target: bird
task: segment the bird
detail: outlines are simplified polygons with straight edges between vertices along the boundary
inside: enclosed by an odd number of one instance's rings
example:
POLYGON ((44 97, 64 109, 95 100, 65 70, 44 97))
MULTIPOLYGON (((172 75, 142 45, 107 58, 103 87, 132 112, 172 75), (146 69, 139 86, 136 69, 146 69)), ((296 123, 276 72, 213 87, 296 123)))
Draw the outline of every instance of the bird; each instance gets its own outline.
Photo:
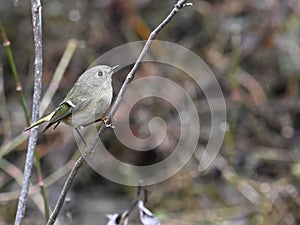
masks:
MULTIPOLYGON (((103 115, 111 105, 113 95, 112 78, 112 74, 116 71, 119 65, 111 67, 106 65, 99 65, 90 68, 81 74, 62 102, 49 114, 43 117, 36 122, 27 127, 25 131, 29 130, 36 126, 45 122, 49 122, 43 130, 43 133, 53 125, 53 130, 62 122, 75 128, 76 130, 82 126, 85 126, 94 122, 103 117, 103 115)), ((105 119, 103 121, 105 124, 105 119)))

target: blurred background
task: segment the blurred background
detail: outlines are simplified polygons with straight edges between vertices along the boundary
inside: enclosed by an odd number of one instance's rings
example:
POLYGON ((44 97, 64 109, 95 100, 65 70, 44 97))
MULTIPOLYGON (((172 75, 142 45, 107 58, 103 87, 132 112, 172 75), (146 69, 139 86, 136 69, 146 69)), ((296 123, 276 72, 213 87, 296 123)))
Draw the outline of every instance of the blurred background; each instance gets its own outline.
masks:
MULTIPOLYGON (((194 6, 181 11, 158 35, 158 39, 173 42, 190 49, 207 63, 216 76, 221 87, 226 101, 228 123, 222 149, 213 164, 206 171, 199 173, 198 165, 201 155, 198 151, 185 167, 170 179, 148 187, 148 200, 146 205, 165 224, 220 224, 243 225, 261 224, 284 225, 300 224, 300 171, 299 152, 300 137, 299 65, 300 53, 300 2, 296 0, 200 0, 193 0, 194 6)), ((115 47, 134 41, 147 39, 149 34, 173 8, 175 0, 108 0, 72 1, 44 0, 43 5, 43 95, 49 87, 56 90, 45 112, 53 110, 60 102, 82 72, 101 54, 115 47), (70 62, 61 80, 51 80, 65 49, 70 45, 77 50, 69 56, 70 62)), ((5 48, 1 46, 0 54, 0 225, 13 224, 25 160, 28 134, 22 131, 27 127, 5 48)), ((128 208, 136 192, 136 188, 117 184, 103 178, 85 164, 77 176, 59 218, 61 224, 106 224, 106 214, 118 212, 128 208)), ((32 106, 33 80, 33 60, 34 56, 30 1, 0 0, 0 19, 6 31, 20 78, 29 112, 32 106)), ((60 125, 53 131, 39 134, 37 151, 41 158, 41 167, 50 206, 54 205, 68 173, 79 154, 71 127, 60 125)), ((175 72, 170 68, 158 73, 163 66, 144 62, 135 77, 155 75, 167 77, 175 81, 189 92, 198 109, 201 126, 199 149, 206 147, 210 125, 210 112, 204 95, 191 79, 180 71, 175 72)), ((124 161, 137 165, 148 165, 162 160, 170 154, 170 147, 166 143, 149 152, 137 153, 128 149, 117 141, 112 130, 107 130, 101 139, 114 156, 124 161)), ((167 118, 175 111, 168 103, 158 99, 152 99, 151 104, 145 100, 136 105, 130 118, 132 132, 142 138, 149 134, 140 128, 141 118, 151 119, 154 115, 165 118, 168 123, 179 123, 167 118)), ((37 172, 34 167, 32 178, 33 189, 26 212, 25 224, 45 224, 43 206, 39 193, 37 172)), ((114 95, 116 95, 130 67, 120 70, 114 78, 114 95)), ((139 224, 136 211, 131 218, 132 224, 139 224)), ((177 133, 170 131, 172 139, 169 143, 177 142, 177 133)), ((153 48, 151 54, 157 54, 153 48)))

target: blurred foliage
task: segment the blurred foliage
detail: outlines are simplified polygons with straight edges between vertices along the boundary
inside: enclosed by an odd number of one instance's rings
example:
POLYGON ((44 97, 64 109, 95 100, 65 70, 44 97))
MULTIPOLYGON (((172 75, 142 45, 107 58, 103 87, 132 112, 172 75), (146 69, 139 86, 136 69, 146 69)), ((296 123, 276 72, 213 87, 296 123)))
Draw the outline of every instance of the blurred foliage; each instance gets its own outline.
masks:
MULTIPOLYGON (((192 50, 208 64, 215 74, 221 86, 226 100, 228 121, 225 139, 220 153, 212 166, 203 174, 198 172, 199 153, 176 175, 164 182, 149 187, 149 207, 162 218, 164 224, 246 224, 283 225, 300 224, 300 200, 299 196, 300 180, 299 146, 300 142, 299 62, 300 56, 300 2, 296 0, 209 0, 203 1, 193 0, 194 6, 178 14, 159 35, 158 39, 177 43, 192 50)), ((168 13, 175 1, 143 0, 68 1, 44 0, 43 6, 44 75, 43 90, 47 88, 65 47, 70 39, 75 38, 79 41, 79 46, 60 84, 49 111, 62 100, 81 72, 85 70, 92 61, 107 50, 128 42, 147 39, 149 33, 168 13)), ((84 166, 76 179, 61 217, 62 224, 105 224, 105 214, 123 210, 135 189, 115 184, 102 178, 88 166, 84 166)), ((31 100, 33 77, 33 49, 30 1, 20 1, 0 0, 0 18, 6 29, 28 106, 31 100)), ((76 147, 72 131, 67 126, 60 126, 54 131, 39 135, 37 151, 43 157, 41 162, 44 177, 55 175, 55 183, 47 187, 47 193, 51 206, 55 202, 66 175, 62 168, 68 162, 66 169, 70 167, 76 147)), ((26 123, 15 89, 15 85, 4 48, 0 49, 0 99, 1 103, 0 128, 0 145, 4 146, 23 131, 26 123)), ((10 163, 7 167, 1 166, 0 177, 0 224, 12 224, 19 186, 16 180, 19 176, 18 171, 23 169, 26 146, 25 142, 3 157, 10 163)), ((116 158, 140 165, 157 162, 169 155, 170 146, 161 146, 147 154, 130 151, 115 139, 113 131, 106 131, 102 139, 116 158)), ((186 75, 170 70, 165 76, 176 81, 190 93, 199 111, 201 130, 199 149, 204 148, 208 139, 207 131, 210 127, 210 113, 204 95, 186 75)), ((139 114, 164 117, 174 110, 170 105, 161 101, 156 101, 151 108, 148 103, 142 101, 133 111, 131 121, 133 132, 139 137, 147 136, 140 127, 139 114)), ((31 200, 24 224, 43 224, 43 218, 38 208, 31 200)), ((160 67, 146 64, 140 68, 137 77, 156 74, 160 67)), ((113 80, 116 93, 126 74, 126 68, 113 80)), ((36 172, 32 177, 32 183, 37 184, 36 172)), ((176 131, 171 134, 176 137, 176 131)))

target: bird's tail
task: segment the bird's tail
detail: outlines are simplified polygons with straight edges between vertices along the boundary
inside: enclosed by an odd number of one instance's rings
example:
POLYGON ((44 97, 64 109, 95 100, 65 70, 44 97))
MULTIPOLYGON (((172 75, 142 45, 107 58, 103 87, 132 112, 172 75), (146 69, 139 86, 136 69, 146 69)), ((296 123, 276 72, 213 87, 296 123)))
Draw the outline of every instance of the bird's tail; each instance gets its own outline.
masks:
POLYGON ((24 130, 26 131, 29 130, 34 127, 44 122, 49 121, 50 121, 50 120, 52 117, 54 113, 53 111, 52 113, 51 113, 48 115, 40 119, 36 122, 32 124, 28 127, 24 130))

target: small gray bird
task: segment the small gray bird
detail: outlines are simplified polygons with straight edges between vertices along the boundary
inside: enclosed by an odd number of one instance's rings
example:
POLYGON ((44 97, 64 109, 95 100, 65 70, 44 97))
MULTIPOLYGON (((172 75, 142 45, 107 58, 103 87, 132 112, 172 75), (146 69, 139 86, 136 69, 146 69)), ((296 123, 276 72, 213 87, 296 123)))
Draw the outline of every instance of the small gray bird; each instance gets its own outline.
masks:
POLYGON ((44 122, 49 122, 43 131, 43 132, 55 124, 54 129, 56 128, 61 121, 75 128, 89 124, 102 117, 111 104, 113 95, 112 80, 112 75, 119 66, 110 67, 106 65, 99 65, 86 70, 78 79, 63 101, 59 105, 55 110, 48 115, 42 118, 25 129, 28 130, 44 122))

